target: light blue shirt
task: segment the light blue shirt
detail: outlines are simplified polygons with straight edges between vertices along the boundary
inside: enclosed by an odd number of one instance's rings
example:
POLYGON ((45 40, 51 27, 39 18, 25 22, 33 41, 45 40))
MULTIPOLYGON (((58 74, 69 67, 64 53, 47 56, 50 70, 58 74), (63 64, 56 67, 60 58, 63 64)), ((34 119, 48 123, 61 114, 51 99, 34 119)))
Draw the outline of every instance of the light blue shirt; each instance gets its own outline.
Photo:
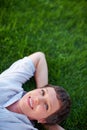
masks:
POLYGON ((23 95, 24 91, 22 87, 22 85, 34 75, 35 69, 34 65, 31 59, 28 58, 30 57, 24 57, 24 58, 17 61, 13 64, 6 70, 1 74, 0 75, 0 130, 37 130, 32 124, 30 120, 25 115, 12 112, 6 109, 6 107, 19 100, 23 95))

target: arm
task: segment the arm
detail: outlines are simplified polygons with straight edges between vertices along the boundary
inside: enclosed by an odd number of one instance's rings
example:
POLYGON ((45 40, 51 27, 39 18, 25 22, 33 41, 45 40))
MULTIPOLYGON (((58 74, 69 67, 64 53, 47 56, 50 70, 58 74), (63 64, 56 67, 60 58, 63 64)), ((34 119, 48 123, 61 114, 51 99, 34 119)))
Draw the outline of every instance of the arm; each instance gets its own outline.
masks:
MULTIPOLYGON (((33 62, 36 69, 35 76, 36 83, 37 87, 38 88, 42 87, 48 84, 48 71, 47 64, 45 56, 42 52, 37 52, 29 56, 29 57, 33 62)), ((46 125, 47 126, 44 125, 46 129, 51 130, 65 130, 63 128, 56 124, 56 125, 49 126, 48 124, 48 126, 46 125)))
POLYGON ((35 73, 35 77, 37 88, 43 87, 44 86, 48 84, 48 70, 46 61, 45 56, 42 52, 37 52, 29 56, 29 57, 33 62, 36 69, 35 73))

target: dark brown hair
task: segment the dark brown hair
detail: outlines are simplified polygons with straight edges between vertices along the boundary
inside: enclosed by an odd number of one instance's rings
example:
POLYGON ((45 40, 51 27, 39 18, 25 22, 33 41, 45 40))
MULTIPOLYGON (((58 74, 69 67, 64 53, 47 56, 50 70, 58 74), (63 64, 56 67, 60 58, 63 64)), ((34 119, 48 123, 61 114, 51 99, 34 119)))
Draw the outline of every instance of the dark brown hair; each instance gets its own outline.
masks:
POLYGON ((53 87, 56 93, 57 98, 60 103, 60 109, 51 115, 49 116, 44 120, 46 120, 46 124, 48 124, 52 125, 58 123, 58 124, 62 122, 62 121, 66 119, 66 118, 70 112, 71 103, 70 96, 69 95, 63 87, 55 86, 49 84, 43 87, 53 87))

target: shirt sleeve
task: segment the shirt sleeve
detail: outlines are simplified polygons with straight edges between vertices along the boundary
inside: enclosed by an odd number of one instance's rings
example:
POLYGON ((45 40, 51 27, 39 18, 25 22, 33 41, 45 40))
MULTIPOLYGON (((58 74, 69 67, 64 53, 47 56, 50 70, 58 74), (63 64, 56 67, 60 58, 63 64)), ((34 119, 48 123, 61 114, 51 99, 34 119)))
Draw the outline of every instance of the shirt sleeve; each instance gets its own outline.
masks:
POLYGON ((3 78, 11 81, 12 79, 13 82, 17 82, 22 84, 26 82, 28 80, 33 76, 34 76, 35 71, 35 67, 32 61, 29 57, 24 57, 24 58, 19 60, 14 63, 6 70, 0 75, 0 79, 3 78))

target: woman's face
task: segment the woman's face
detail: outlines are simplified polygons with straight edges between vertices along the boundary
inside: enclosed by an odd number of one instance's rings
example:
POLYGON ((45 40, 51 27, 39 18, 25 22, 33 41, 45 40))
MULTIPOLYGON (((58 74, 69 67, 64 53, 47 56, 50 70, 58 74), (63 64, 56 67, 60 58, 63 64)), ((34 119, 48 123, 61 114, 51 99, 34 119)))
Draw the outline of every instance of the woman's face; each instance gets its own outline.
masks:
POLYGON ((44 120, 46 118, 50 115, 55 112, 60 108, 60 104, 56 96, 56 92, 55 92, 54 88, 48 87, 45 88, 35 89, 29 92, 23 96, 19 103, 20 108, 22 113, 29 117, 32 120, 37 120, 42 123, 45 123, 44 120))

